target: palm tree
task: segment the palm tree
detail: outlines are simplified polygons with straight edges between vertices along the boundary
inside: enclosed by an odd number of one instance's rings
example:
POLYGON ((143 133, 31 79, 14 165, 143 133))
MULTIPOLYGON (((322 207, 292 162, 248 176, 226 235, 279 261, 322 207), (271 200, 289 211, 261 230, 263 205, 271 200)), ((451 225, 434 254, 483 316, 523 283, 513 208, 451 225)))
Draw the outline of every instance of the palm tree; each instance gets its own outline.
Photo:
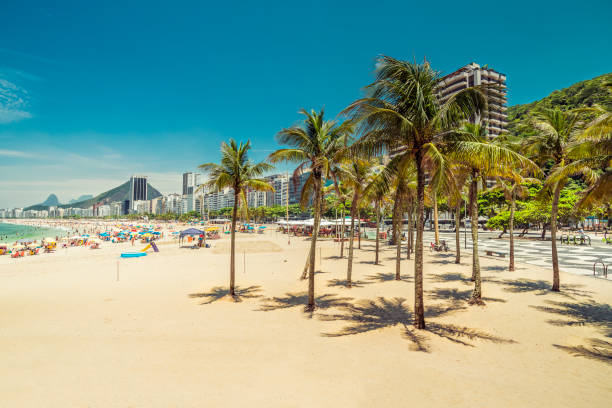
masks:
MULTIPOLYGON (((596 118, 589 123, 585 130, 576 136, 573 144, 569 150, 569 155, 573 162, 552 172, 549 177, 551 181, 559 181, 569 176, 582 174, 593 183, 586 191, 579 203, 580 207, 590 207, 596 204, 606 204, 612 202, 612 111, 597 106, 590 110, 596 114, 596 118), (593 173, 593 170, 598 170, 602 173, 593 173)), ((605 87, 612 93, 612 83, 606 83, 605 87)))
POLYGON ((511 176, 513 168, 522 167, 529 171, 539 173, 539 168, 530 160, 508 148, 494 142, 487 136, 486 124, 476 123, 465 123, 461 131, 469 137, 471 146, 462 152, 450 152, 451 156, 455 157, 455 161, 463 164, 469 170, 469 202, 471 222, 472 246, 472 280, 475 284, 473 293, 470 299, 470 304, 483 305, 482 296, 482 287, 478 249, 478 218, 479 214, 477 197, 479 185, 486 185, 485 178, 499 176, 511 176))
POLYGON ((235 231, 238 209, 241 200, 246 208, 246 189, 261 191, 273 191, 272 186, 267 182, 259 178, 267 171, 271 170, 272 166, 267 163, 254 163, 248 159, 248 152, 251 148, 250 141, 238 144, 234 139, 230 139, 229 143, 221 142, 221 164, 207 163, 198 166, 209 174, 209 181, 203 186, 215 188, 219 190, 228 187, 233 188, 234 198, 231 227, 230 272, 229 296, 235 296, 235 231))
POLYGON ((442 80, 439 74, 430 68, 429 63, 421 64, 402 61, 382 55, 377 62, 376 80, 366 88, 371 92, 370 96, 356 101, 345 110, 345 114, 352 116, 359 125, 362 136, 358 145, 362 151, 374 156, 386 152, 393 152, 399 161, 414 162, 417 175, 417 224, 415 252, 415 328, 425 329, 423 297, 423 244, 425 169, 428 161, 439 159, 439 151, 436 146, 437 141, 450 137, 452 132, 463 121, 486 107, 486 97, 482 91, 472 87, 462 90, 443 101, 439 92, 442 80))
MULTIPOLYGON (((550 218, 551 241, 553 272, 553 284, 551 290, 556 292, 560 291, 560 283, 558 257, 556 240, 558 207, 560 192, 567 180, 566 176, 558 177, 571 162, 570 148, 575 145, 582 126, 580 111, 569 111, 565 112, 558 109, 546 109, 539 113, 533 123, 537 133, 526 140, 525 144, 527 152, 532 154, 538 162, 543 163, 552 162, 552 169, 545 181, 543 191, 552 193, 552 204, 550 218)), ((590 169, 586 170, 590 173, 590 169)))
POLYGON ((309 268, 308 299, 307 309, 313 310, 315 306, 314 291, 314 285, 316 245, 321 216, 321 208, 323 180, 330 177, 334 167, 344 146, 347 135, 347 127, 339 124, 335 121, 325 121, 324 116, 324 111, 317 112, 313 110, 309 112, 301 108, 300 113, 305 116, 304 122, 298 125, 281 130, 277 135, 277 141, 281 144, 292 146, 290 148, 280 149, 270 155, 268 159, 271 163, 286 162, 298 163, 294 175, 300 175, 309 169, 310 173, 305 183, 302 194, 302 206, 306 201, 307 193, 312 195, 312 201, 314 208, 314 222, 309 254, 307 264, 309 268))
POLYGON ((352 272, 354 248, 355 217, 358 216, 358 210, 360 205, 360 201, 371 179, 374 168, 374 162, 361 158, 352 156, 348 156, 345 160, 349 162, 338 167, 337 174, 343 184, 352 190, 351 217, 348 260, 347 269, 347 287, 352 287, 352 272))
POLYGON ((496 187, 501 189, 505 197, 510 203, 510 211, 508 224, 509 236, 509 262, 508 271, 514 271, 515 269, 514 232, 514 222, 516 207, 516 198, 524 198, 529 195, 529 190, 525 184, 528 183, 540 183, 539 179, 523 177, 524 171, 520 170, 515 170, 511 176, 504 179, 500 178, 497 182, 498 186, 496 187))

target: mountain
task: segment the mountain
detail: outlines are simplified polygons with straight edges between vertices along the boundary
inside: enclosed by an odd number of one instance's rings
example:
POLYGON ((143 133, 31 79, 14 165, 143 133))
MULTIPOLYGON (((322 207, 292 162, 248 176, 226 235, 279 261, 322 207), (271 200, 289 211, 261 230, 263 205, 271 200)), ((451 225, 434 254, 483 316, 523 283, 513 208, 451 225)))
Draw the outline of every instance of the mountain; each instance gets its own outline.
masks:
MULTIPOLYGON (((66 208, 70 207, 77 208, 88 208, 97 203, 101 203, 108 204, 112 202, 128 200, 130 193, 130 182, 128 181, 123 184, 100 194, 94 197, 74 203, 61 205, 60 208, 66 208)), ((162 194, 147 182, 147 198, 148 200, 159 197, 162 194)))
POLYGON ((38 205, 43 206, 57 206, 60 204, 58 199, 56 195, 54 194, 50 194, 46 200, 42 203, 38 205))
MULTIPOLYGON (((60 205, 58 206, 61 208, 89 208, 98 203, 108 204, 112 202, 128 200, 130 192, 130 182, 128 181, 119 186, 93 197, 89 196, 90 198, 76 202, 60 205)), ((147 182, 147 198, 148 200, 159 197, 162 194, 147 182)), ((24 208, 24 210, 41 210, 48 209, 49 205, 44 203, 24 208)), ((57 202, 56 196, 52 194, 49 198, 53 196, 57 202)))
POLYGON ((67 204, 72 204, 87 200, 93 198, 93 195, 89 194, 87 195, 82 195, 76 199, 73 199, 69 200, 67 204))
POLYGON ((579 82, 567 88, 554 91, 548 96, 542 99, 526 104, 510 106, 507 111, 508 115, 508 130, 511 135, 527 136, 533 131, 529 125, 530 120, 538 110, 549 108, 558 108, 562 110, 568 110, 577 108, 590 107, 597 104, 608 108, 612 107, 612 94, 602 85, 612 82, 612 73, 608 73, 592 79, 579 82))

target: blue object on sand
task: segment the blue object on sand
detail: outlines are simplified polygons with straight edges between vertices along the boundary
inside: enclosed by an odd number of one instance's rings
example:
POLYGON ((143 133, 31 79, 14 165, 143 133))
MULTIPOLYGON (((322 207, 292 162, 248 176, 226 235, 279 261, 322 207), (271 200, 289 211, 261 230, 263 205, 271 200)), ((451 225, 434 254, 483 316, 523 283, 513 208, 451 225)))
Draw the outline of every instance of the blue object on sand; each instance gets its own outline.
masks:
POLYGON ((146 252, 123 252, 125 253, 121 253, 121 257, 124 258, 131 258, 142 257, 147 255, 146 252))

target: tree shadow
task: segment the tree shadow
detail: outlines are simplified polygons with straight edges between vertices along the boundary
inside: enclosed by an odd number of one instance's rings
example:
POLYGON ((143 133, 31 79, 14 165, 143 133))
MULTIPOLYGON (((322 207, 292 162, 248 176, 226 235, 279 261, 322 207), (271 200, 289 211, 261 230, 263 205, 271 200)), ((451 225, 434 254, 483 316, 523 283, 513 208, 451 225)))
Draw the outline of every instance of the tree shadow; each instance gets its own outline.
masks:
MULTIPOLYGON (((372 281, 371 283, 379 282, 380 283, 388 282, 393 281, 397 281, 395 277, 395 273, 377 273, 377 274, 365 276, 367 280, 372 281)), ((412 281, 412 277, 404 275, 401 275, 401 281, 407 282, 411 282, 412 281)))
POLYGON ((483 282, 486 282, 503 285, 505 291, 515 293, 533 293, 538 296, 553 294, 573 299, 576 297, 589 297, 592 292, 579 289, 577 289, 583 285, 561 285, 561 292, 552 292, 550 282, 543 280, 518 279, 514 280, 510 279, 502 280, 491 278, 483 278, 483 282))
MULTIPOLYGON (((390 327, 400 326, 402 331, 402 337, 411 342, 411 350, 429 352, 426 333, 430 333, 461 345, 474 347, 469 341, 478 339, 500 343, 513 343, 514 341, 501 338, 470 328, 433 322, 429 321, 425 330, 418 330, 413 328, 414 314, 405 303, 407 299, 401 298, 388 299, 380 297, 375 300, 364 300, 341 307, 341 313, 333 314, 321 314, 320 319, 327 321, 334 321, 339 320, 348 322, 347 326, 336 332, 322 334, 326 337, 337 337, 360 334, 390 327)), ((467 308, 457 303, 449 305, 436 305, 426 308, 425 316, 429 319, 443 316, 456 311, 467 308)))
POLYGON ((360 261, 357 263, 362 264, 366 264, 376 266, 383 266, 381 262, 379 260, 379 263, 377 264, 373 261, 360 261))
POLYGON ((588 345, 566 346, 554 344, 554 346, 574 356, 584 357, 590 359, 600 361, 608 364, 612 364, 612 342, 593 338, 588 340, 588 345))
POLYGON ((481 270, 486 271, 490 271, 501 272, 506 271, 508 270, 508 266, 496 266, 490 265, 488 266, 483 266, 482 265, 481 270))
POLYGON ((540 311, 557 314, 567 318, 570 320, 549 320, 548 323, 558 326, 582 326, 587 325, 596 327, 602 330, 606 337, 612 337, 612 307, 608 304, 591 301, 586 301, 579 303, 560 302, 552 301, 546 301, 552 306, 530 306, 533 308, 540 311))
MULTIPOLYGON (((432 299, 439 300, 447 300, 455 302, 458 301, 469 301, 471 297, 472 291, 471 289, 464 290, 462 291, 455 288, 435 288, 432 290, 427 291, 428 297, 432 299)), ((506 300, 500 298, 482 297, 482 300, 486 302, 501 302, 505 304, 506 300)))
POLYGON ((454 253, 444 253, 436 252, 434 258, 429 261, 429 263, 434 264, 440 264, 444 265, 451 264, 455 264, 455 261, 456 257, 454 253))
MULTIPOLYGON (((333 279, 329 281, 328 282, 327 286, 330 287, 348 287, 347 283, 349 282, 345 279, 333 279)), ((366 285, 374 283, 375 282, 369 282, 358 280, 352 280, 351 283, 351 287, 362 287, 366 285)))
POLYGON ((473 283, 470 278, 471 277, 466 277, 459 273, 446 273, 444 274, 432 275, 428 278, 437 283, 460 282, 466 285, 472 285, 473 283))
MULTIPOLYGON (((190 298, 202 298, 207 299, 200 304, 210 304, 227 296, 229 297, 229 288, 218 286, 212 288, 209 292, 188 294, 190 298)), ((235 287, 235 294, 231 297, 234 302, 241 302, 245 299, 258 298, 262 296, 259 292, 261 292, 261 287, 258 285, 253 285, 245 288, 235 287)))
MULTIPOLYGON (((312 318, 315 310, 308 309, 308 296, 307 292, 301 292, 299 293, 286 293, 285 296, 279 297, 274 297, 265 299, 266 303, 262 304, 258 310, 263 311, 271 311, 302 306, 304 312, 308 318, 312 318)), ((340 307, 348 305, 353 298, 349 297, 339 297, 335 294, 325 294, 315 297, 315 309, 327 309, 335 307, 340 307)))

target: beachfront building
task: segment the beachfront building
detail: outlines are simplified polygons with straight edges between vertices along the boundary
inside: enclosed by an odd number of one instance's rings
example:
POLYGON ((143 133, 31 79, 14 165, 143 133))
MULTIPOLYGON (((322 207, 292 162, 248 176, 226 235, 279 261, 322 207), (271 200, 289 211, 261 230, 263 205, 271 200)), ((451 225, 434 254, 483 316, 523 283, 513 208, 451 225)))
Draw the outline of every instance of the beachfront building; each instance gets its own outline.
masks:
POLYGON ((182 196, 181 200, 181 204, 179 214, 182 214, 187 213, 194 210, 195 206, 195 201, 193 193, 191 194, 186 194, 182 196))
POLYGON ((492 137, 498 136, 506 131, 508 121, 506 110, 506 75, 484 66, 475 63, 471 63, 442 78, 440 94, 443 102, 448 100, 451 96, 468 87, 483 85, 492 85, 487 91, 488 103, 488 110, 481 115, 477 115, 473 120, 477 122, 481 121, 487 124, 488 134, 492 137))
POLYGON ((201 178, 203 176, 199 173, 189 172, 185 172, 187 173, 183 173, 182 194, 185 195, 193 195, 198 186, 201 184, 201 178))
POLYGON ((219 191, 209 189, 204 192, 203 203, 203 212, 209 211, 216 211, 228 207, 232 207, 234 204, 234 192, 232 188, 227 187, 219 191))
POLYGON ((177 214, 180 212, 182 197, 181 195, 174 193, 163 196, 163 213, 173 213, 177 214))
POLYGON ((130 210, 135 212, 135 202, 140 201, 147 200, 147 176, 139 175, 133 175, 130 179, 130 194, 129 198, 130 204, 130 210))
POLYGON ((289 192, 289 174, 276 174, 266 177, 274 189, 274 192, 267 192, 266 203, 267 206, 279 206, 286 205, 287 203, 289 192))
POLYGON ((299 204, 301 199, 302 190, 307 180, 310 175, 310 172, 305 172, 300 175, 291 175, 289 182, 289 204, 299 204))
POLYGON ((97 216, 100 217, 106 217, 111 215, 111 206, 107 204, 105 204, 97 206, 97 216))
POLYGON ((162 197, 158 197, 151 200, 150 199, 151 203, 150 213, 156 215, 164 214, 163 213, 163 195, 162 197))

